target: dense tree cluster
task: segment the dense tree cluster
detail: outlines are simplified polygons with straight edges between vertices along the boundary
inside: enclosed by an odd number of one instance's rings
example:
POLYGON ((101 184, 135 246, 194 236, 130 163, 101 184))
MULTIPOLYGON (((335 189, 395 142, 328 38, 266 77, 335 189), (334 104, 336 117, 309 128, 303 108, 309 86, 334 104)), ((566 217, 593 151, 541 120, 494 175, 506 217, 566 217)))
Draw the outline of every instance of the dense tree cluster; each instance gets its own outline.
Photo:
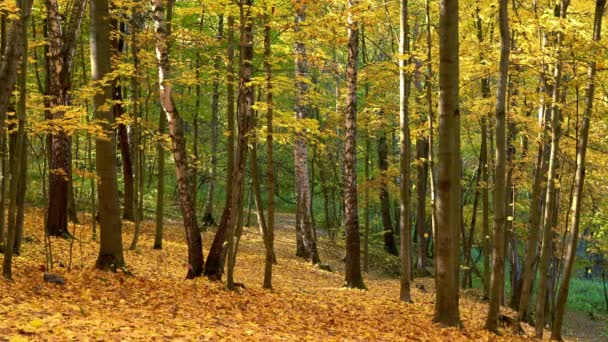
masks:
POLYGON ((186 278, 204 276, 219 282, 225 273, 229 290, 238 285, 234 272, 240 238, 253 204, 265 251, 264 288, 272 288, 275 211, 294 211, 296 256, 321 265, 316 236, 321 233, 345 251, 345 286, 362 289, 374 247, 379 244, 388 256, 400 256, 401 301, 411 303, 410 285, 414 276, 434 276, 436 285, 435 321, 444 326, 460 326, 459 291, 479 280, 489 304, 485 328, 497 333, 503 304, 519 312, 516 321, 534 322, 538 338, 550 324, 552 339, 560 339, 571 277, 577 277, 576 257, 589 258, 589 272, 603 275, 608 244, 606 161, 605 47, 600 40, 606 0, 561 1, 385 0, 251 0, 126 2, 118 0, 1 1, 0 132, 0 239, 4 278, 11 279, 12 256, 22 250, 24 203, 45 207, 46 268, 53 269, 52 242, 55 237, 73 239, 68 223, 77 221, 79 211, 94 216, 91 235, 100 242, 96 267, 107 271, 125 267, 121 218, 135 222, 135 233, 129 249, 137 250, 141 221, 148 216, 156 219, 155 249, 163 247, 163 224, 166 213, 182 218, 188 250, 186 278), (201 230, 214 230, 212 245, 205 258, 201 230))

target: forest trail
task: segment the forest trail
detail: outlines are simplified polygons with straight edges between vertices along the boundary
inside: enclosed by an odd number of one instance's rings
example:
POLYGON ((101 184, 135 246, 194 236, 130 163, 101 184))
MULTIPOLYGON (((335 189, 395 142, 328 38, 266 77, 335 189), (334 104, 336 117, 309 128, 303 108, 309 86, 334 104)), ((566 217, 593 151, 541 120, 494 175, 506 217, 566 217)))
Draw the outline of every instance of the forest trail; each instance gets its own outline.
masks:
MULTIPOLYGON (((9 340, 65 340, 69 339, 122 340, 178 339, 187 340, 358 340, 413 341, 524 340, 524 336, 514 336, 505 330, 503 338, 490 335, 482 329, 487 305, 466 293, 461 300, 461 315, 465 329, 440 329, 431 323, 434 304, 432 279, 418 279, 414 282, 423 284, 426 290, 413 289, 414 305, 398 302, 399 280, 368 276, 365 282, 370 291, 348 290, 341 288, 343 280, 339 259, 329 253, 328 242, 321 238, 321 259, 332 264, 333 273, 320 270, 294 257, 293 223, 289 216, 283 215, 277 219, 276 248, 278 262, 273 271, 273 291, 261 289, 263 274, 263 244, 259 230, 245 227, 238 256, 235 278, 247 287, 237 292, 227 292, 223 284, 213 283, 204 278, 188 281, 184 280, 186 253, 182 227, 173 223, 166 225, 164 250, 152 250, 154 222, 143 222, 138 251, 124 251, 131 275, 124 272, 108 273, 92 270, 99 244, 90 240, 91 230, 88 217, 81 217, 83 225, 70 225, 71 232, 84 239, 72 245, 72 271, 66 269, 70 264, 70 241, 52 239, 54 261, 65 266, 52 270, 64 276, 68 284, 59 286, 43 283, 40 267, 44 264, 43 213, 37 209, 27 209, 25 234, 28 245, 23 254, 15 259, 15 284, 0 281, 0 336, 9 340)), ((133 223, 124 223, 124 245, 128 244, 132 236, 133 223)), ((213 235, 208 231, 204 236, 206 253, 213 235)))

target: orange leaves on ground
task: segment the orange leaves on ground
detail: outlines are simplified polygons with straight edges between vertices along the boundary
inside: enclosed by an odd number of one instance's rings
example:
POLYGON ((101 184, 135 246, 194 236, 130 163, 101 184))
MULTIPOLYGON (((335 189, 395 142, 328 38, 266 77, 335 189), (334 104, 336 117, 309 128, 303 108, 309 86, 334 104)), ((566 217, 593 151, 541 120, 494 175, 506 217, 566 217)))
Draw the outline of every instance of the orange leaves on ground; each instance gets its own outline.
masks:
MULTIPOLYGON (((236 279, 247 287, 237 292, 226 291, 224 285, 201 278, 191 281, 184 280, 186 268, 186 248, 183 242, 183 231, 178 222, 167 222, 164 250, 152 250, 154 222, 143 222, 139 251, 125 253, 129 271, 134 274, 100 272, 91 268, 96 258, 98 243, 90 240, 91 232, 88 217, 81 218, 85 225, 73 225, 69 229, 82 240, 72 243, 72 269, 57 267, 53 270, 65 277, 67 285, 59 286, 44 283, 39 268, 44 263, 42 227, 42 211, 27 210, 25 234, 29 242, 23 246, 23 254, 15 259, 15 283, 0 282, 0 335, 11 340, 61 340, 76 339, 119 340, 181 339, 190 340, 361 340, 420 341, 515 340, 524 338, 507 334, 501 338, 489 334, 482 329, 486 310, 485 304, 464 293, 461 308, 465 329, 441 329, 432 324, 434 299, 432 279, 420 279, 415 282, 423 283, 428 292, 413 289, 414 305, 398 302, 399 281, 370 275, 366 280, 369 291, 342 289, 343 275, 338 272, 331 273, 320 270, 294 257, 294 236, 291 217, 279 215, 277 222, 276 249, 279 264, 274 267, 274 291, 262 290, 264 252, 262 240, 258 229, 245 229, 236 266, 236 279)), ((53 239, 54 261, 70 266, 70 241, 53 239)), ((339 271, 343 267, 329 248, 321 248, 322 258, 339 271)), ((133 224, 124 222, 124 244, 130 242, 133 224)), ((207 247, 212 239, 212 233, 205 233, 204 240, 207 247)))

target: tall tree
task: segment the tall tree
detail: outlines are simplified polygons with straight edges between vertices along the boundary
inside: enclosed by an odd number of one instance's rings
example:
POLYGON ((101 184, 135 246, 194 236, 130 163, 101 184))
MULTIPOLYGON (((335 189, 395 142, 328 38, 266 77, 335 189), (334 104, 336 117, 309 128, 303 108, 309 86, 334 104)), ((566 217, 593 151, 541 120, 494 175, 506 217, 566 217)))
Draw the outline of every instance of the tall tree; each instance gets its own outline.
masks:
POLYGON ((253 19, 252 14, 253 0, 241 0, 239 4, 240 22, 240 35, 241 61, 237 116, 238 124, 238 129, 235 165, 231 176, 233 184, 230 197, 221 219, 219 230, 224 223, 227 227, 227 241, 228 259, 226 284, 228 289, 234 290, 234 267, 238 242, 242 228, 242 216, 245 170, 247 159, 247 153, 249 149, 249 139, 253 118, 254 87, 251 83, 253 75, 253 60, 254 54, 253 19), (237 238, 235 243, 235 234, 237 238))
POLYGON ((69 186, 71 179, 71 152, 70 139, 60 121, 65 116, 65 106, 69 106, 71 101, 70 96, 73 61, 82 20, 87 2, 86 0, 77 0, 73 2, 69 15, 62 15, 59 11, 59 5, 57 0, 45 0, 48 31, 48 77, 50 82, 49 91, 51 114, 52 119, 57 120, 53 124, 52 142, 50 147, 49 188, 49 198, 54 199, 49 204, 46 220, 46 226, 49 234, 55 236, 62 236, 69 235, 67 228, 68 222, 68 212, 69 186), (69 18, 67 25, 63 25, 64 18, 69 18))
POLYGON ((459 304, 458 270, 459 266, 458 253, 459 240, 458 235, 461 220, 460 151, 460 122, 459 99, 459 43, 458 0, 440 0, 439 15, 439 94, 438 161, 438 192, 437 215, 436 248, 436 293, 435 316, 434 321, 444 326, 455 326, 460 325, 459 304))
MULTIPOLYGON (((204 267, 204 274, 212 280, 220 280, 223 272, 223 263, 226 252, 226 248, 225 244, 227 231, 227 222, 230 208, 230 204, 232 193, 233 181, 232 176, 234 171, 235 157, 235 129, 234 125, 235 117, 235 93, 234 89, 235 79, 235 20, 233 16, 228 16, 227 46, 228 44, 227 53, 228 57, 227 66, 227 78, 226 82, 227 94, 227 143, 226 193, 225 206, 204 267)), ((205 226, 213 223, 208 217, 204 222, 205 226)))
POLYGON ((361 272, 360 257, 360 244, 357 196, 356 141, 357 123, 357 83, 358 71, 357 67, 359 36, 359 25, 352 11, 353 7, 357 5, 357 0, 347 0, 348 11, 348 41, 347 46, 348 50, 346 72, 346 84, 347 88, 345 114, 344 147, 344 209, 346 234, 345 281, 345 286, 353 288, 365 288, 361 272))
POLYGON ((410 284, 411 273, 411 256, 410 205, 411 201, 410 194, 410 143, 409 120, 409 102, 410 79, 406 67, 406 55, 409 54, 408 21, 408 0, 401 0, 400 31, 399 56, 399 65, 400 85, 399 89, 400 107, 400 188, 400 218, 399 222, 400 230, 400 246, 401 268, 400 291, 400 300, 407 302, 411 302, 410 284))
MULTIPOLYGON (((25 137, 24 130, 25 108, 25 81, 27 73, 27 50, 28 46, 27 37, 27 26, 31 11, 33 0, 21 0, 19 3, 19 18, 16 18, 11 24, 9 38, 18 40, 11 40, 6 46, 5 57, 0 68, 0 80, 6 80, 10 84, 3 84, 0 91, 6 90, 10 91, 5 94, 0 94, 7 97, 3 100, 8 102, 16 80, 17 61, 19 62, 21 71, 20 78, 19 124, 18 133, 14 135, 16 139, 14 151, 24 151, 25 137), (6 69, 14 62, 15 71, 6 69), (18 59, 15 61, 8 61, 10 57, 18 59)), ((12 280, 12 259, 17 232, 16 219, 14 215, 10 215, 6 240, 4 247, 4 255, 2 267, 2 274, 5 279, 12 280)), ((15 207, 18 177, 21 172, 22 163, 16 161, 10 165, 12 178, 10 188, 10 207, 15 207)), ((0 107, 1 113, 0 121, 3 122, 6 114, 6 108, 0 107)), ((3 123, 0 127, 3 130, 3 123)), ((0 229, 5 229, 2 225, 0 229)))
POLYGON ((109 269, 124 266, 120 209, 118 199, 118 188, 116 164, 116 135, 113 129, 114 117, 113 113, 107 109, 106 102, 112 98, 112 85, 105 82, 104 78, 111 72, 110 25, 107 19, 109 15, 109 5, 108 0, 91 0, 90 9, 91 21, 90 40, 92 75, 92 80, 100 83, 103 88, 94 95, 94 103, 96 116, 106 136, 96 136, 96 160, 98 180, 98 189, 100 217, 100 247, 96 267, 102 269, 109 269))
MULTIPOLYGON (((164 225, 164 200, 165 160, 165 153, 161 138, 157 143, 157 156, 158 162, 157 177, 157 186, 155 219, 155 237, 153 247, 155 249, 162 249, 164 225)), ((159 116, 158 129, 158 133, 161 135, 165 134, 166 128, 166 120, 161 107, 161 112, 159 116)))
POLYGON ((275 191, 274 168, 274 139, 273 134, 274 110, 274 106, 271 57, 272 53, 271 48, 271 25, 270 16, 274 14, 274 7, 272 7, 269 14, 265 14, 264 41, 264 63, 266 82, 266 103, 267 107, 266 114, 266 124, 267 128, 266 143, 266 153, 267 163, 266 168, 267 190, 267 225, 266 233, 264 237, 266 252, 264 275, 264 288, 272 288, 272 264, 276 262, 276 258, 274 252, 274 225, 275 205, 274 201, 275 191))
POLYGON ((295 24, 294 28, 296 36, 295 51, 295 84, 296 92, 294 108, 295 118, 300 123, 296 129, 296 134, 294 144, 294 153, 296 200, 296 240, 297 244, 296 255, 311 260, 313 264, 317 264, 320 260, 318 255, 311 212, 312 199, 308 166, 308 146, 304 121, 310 116, 308 68, 308 57, 302 28, 306 23, 306 1, 297 0, 293 3, 295 7, 295 24))
MULTIPOLYGON (((215 189, 217 181, 217 170, 218 158, 217 158, 219 134, 219 118, 220 78, 222 57, 219 53, 214 60, 214 69, 213 82, 212 86, 213 90, 211 109, 211 166, 207 196, 205 200, 205 204, 203 212, 203 222, 208 225, 213 224, 214 223, 213 214, 215 189)), ((221 42, 223 35, 223 14, 218 17, 218 27, 216 37, 216 42, 221 42)))
MULTIPOLYGON (((158 65, 160 93, 160 102, 166 116, 169 128, 175 164, 180 205, 184 222, 184 226, 188 248, 188 270, 186 278, 190 279, 200 276, 203 271, 203 265, 204 259, 203 255, 201 234, 198 228, 195 209, 195 204, 192 197, 192 185, 191 172, 186 149, 186 141, 182 119, 173 100, 171 78, 171 66, 169 55, 168 39, 171 34, 171 10, 167 10, 167 17, 165 25, 165 8, 162 0, 154 0, 152 4, 154 27, 156 43, 156 56, 158 65)), ((172 8, 174 0, 168 0, 167 8, 172 8)))
MULTIPOLYGON (((544 217, 542 233, 542 237, 541 252, 539 264, 539 275, 536 311, 535 331, 538 338, 542 338, 545 326, 545 310, 549 272, 549 263, 553 251, 552 247, 553 241, 553 227, 555 223, 556 196, 557 188, 556 184, 559 144, 561 136, 561 103, 560 105, 562 73, 563 64, 561 48, 564 37, 564 32, 560 30, 556 34, 556 48, 557 54, 554 68, 553 83, 553 90, 551 108, 551 142, 547 175, 547 182, 544 217)), ((565 18, 570 0, 562 0, 559 6, 559 13, 561 18, 565 18)))
MULTIPOLYGON (((582 197, 585 179, 586 161, 586 153, 587 149, 591 116, 593 112, 593 106, 595 87, 595 79, 597 68, 596 57, 592 55, 592 59, 589 63, 587 74, 587 88, 585 98, 585 106, 582 123, 576 158, 576 169, 574 185, 574 191, 570 210, 571 212, 571 219, 569 236, 564 263, 564 270, 556 301, 553 325, 551 336, 551 340, 562 340, 562 328, 565 309, 569 291, 569 286, 578 244, 578 240, 581 210, 583 198, 582 197)), ((593 27, 593 41, 598 43, 601 39, 601 28, 606 0, 596 0, 593 27)))
POLYGON ((500 67, 496 102, 495 123, 496 144, 495 157, 496 161, 495 168, 494 197, 494 228, 493 239, 492 270, 489 307, 486 324, 486 328, 493 332, 498 333, 498 318, 504 285, 505 241, 506 207, 506 173, 505 169, 506 161, 506 104, 510 50, 510 36, 508 18, 508 0, 499 0, 499 24, 501 40, 500 67))
MULTIPOLYGON (((123 185, 123 219, 134 221, 134 206, 135 202, 133 165, 128 131, 127 126, 120 118, 124 119, 123 92, 120 76, 113 80, 112 100, 115 101, 113 105, 113 113, 115 120, 119 118, 118 131, 118 136, 120 152, 122 157, 123 185)), ((114 58, 120 58, 125 49, 125 44, 123 36, 126 32, 126 24, 113 17, 111 21, 113 34, 111 36, 112 40, 111 48, 115 55, 114 58)), ((136 45, 133 49, 137 49, 136 45)))

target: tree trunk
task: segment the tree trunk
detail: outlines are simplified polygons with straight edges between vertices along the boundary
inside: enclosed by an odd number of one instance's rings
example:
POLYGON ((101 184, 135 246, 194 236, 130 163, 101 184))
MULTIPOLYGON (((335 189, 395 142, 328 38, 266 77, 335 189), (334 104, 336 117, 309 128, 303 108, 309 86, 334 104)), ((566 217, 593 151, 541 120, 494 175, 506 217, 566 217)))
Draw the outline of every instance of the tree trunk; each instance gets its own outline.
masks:
MULTIPOLYGON (((22 19, 16 19, 12 21, 7 34, 6 25, 7 19, 5 14, 2 14, 2 40, 0 46, 0 53, 3 57, 0 66, 0 126, 2 157, 2 177, 0 185, 0 253, 9 245, 5 241, 7 237, 5 233, 5 215, 6 191, 6 182, 10 173, 7 161, 7 137, 5 133, 5 126, 6 114, 9 110, 10 103, 17 78, 17 73, 25 45, 20 43, 28 38, 23 36, 26 24, 22 19)), ((27 3, 31 11, 31 1, 27 3)), ((20 5, 24 8, 22 1, 20 5)))
POLYGON ((457 326, 461 324, 459 315, 458 252, 459 245, 458 228, 461 221, 460 150, 460 129, 459 94, 458 84, 459 80, 459 64, 458 55, 459 51, 458 18, 458 0, 440 0, 440 7, 439 40, 440 44, 439 83, 439 114, 438 191, 436 245, 436 300, 434 321, 444 326, 457 326))
MULTIPOLYGON (((575 259, 578 240, 583 190, 585 178, 586 156, 591 115, 593 111, 593 104, 595 88, 596 63, 593 59, 589 64, 587 79, 587 87, 585 99, 585 105, 576 160, 576 169, 574 190, 571 207, 571 219, 569 237, 566 252, 566 258, 564 262, 564 270, 556 302, 554 318, 551 336, 551 340, 562 340, 562 328, 565 309, 569 291, 569 285, 575 259)), ((606 0, 596 0, 594 19, 593 40, 598 43, 601 38, 601 28, 603 15, 606 4, 606 0)))
MULTIPOLYGON (((203 223, 209 225, 214 223, 213 216, 214 200, 215 188, 217 181, 217 166, 218 162, 217 155, 218 146, 219 110, 219 102, 220 92, 219 87, 221 60, 221 55, 216 55, 214 62, 214 72, 212 90, 213 92, 211 110, 211 168, 209 177, 208 188, 203 214, 203 223)), ((223 36, 223 15, 218 16, 218 30, 215 41, 220 42, 223 36)))
POLYGON ((391 208, 390 197, 388 187, 388 183, 391 177, 387 177, 388 165, 388 147, 386 133, 382 128, 378 134, 378 141, 377 145, 378 157, 378 166, 382 180, 379 191, 379 195, 381 210, 381 215, 384 232, 384 249, 389 253, 393 255, 398 255, 393 229, 391 214, 391 208))
POLYGON ((253 117, 254 88, 250 83, 253 76, 253 59, 254 55, 253 38, 253 21, 251 15, 253 0, 244 0, 239 4, 240 18, 240 31, 241 65, 238 104, 238 140, 236 154, 235 167, 231 176, 233 184, 231 191, 230 201, 224 211, 228 213, 225 221, 223 216, 220 225, 225 222, 227 226, 227 241, 228 259, 226 283, 228 289, 234 290, 234 267, 242 218, 243 193, 247 152, 249 148, 249 137, 252 125, 253 117), (237 238, 235 243, 235 234, 237 238))
POLYGON ((526 255, 524 261, 521 291, 518 313, 518 320, 529 321, 528 313, 529 307, 529 302, 531 297, 535 275, 535 265, 537 261, 537 252, 538 246, 539 230, 543 205, 543 195, 542 182, 548 168, 548 161, 545 157, 547 153, 547 149, 545 146, 546 118, 546 110, 542 101, 539 112, 539 118, 541 122, 538 138, 538 148, 533 177, 532 186, 532 191, 530 201, 530 211, 526 249, 526 255))
POLYGON ((410 208, 411 203, 410 192, 410 143, 409 120, 409 105, 410 77, 405 69, 406 67, 406 61, 405 56, 409 54, 408 21, 408 0, 401 0, 400 31, 400 37, 399 48, 400 52, 399 63, 400 86, 399 90, 400 108, 400 138, 399 147, 400 169, 400 216, 399 214, 401 271, 400 284, 400 300, 406 302, 412 302, 410 289, 411 275, 411 247, 410 208))
MULTIPOLYGON (((133 221, 134 219, 134 185, 133 164, 131 158, 131 153, 127 126, 119 119, 124 115, 122 87, 120 79, 118 77, 112 81, 112 100, 116 101, 112 106, 114 119, 119 121, 118 128, 118 136, 120 151, 122 158, 122 166, 124 187, 123 200, 123 219, 133 221)), ((119 32, 117 37, 113 36, 111 41, 112 51, 116 54, 115 58, 120 58, 124 51, 124 41, 121 34, 125 34, 125 24, 115 19, 112 19, 112 30, 119 32)))
POLYGON ((227 83, 227 147, 226 195, 225 206, 206 262, 204 273, 209 279, 219 281, 223 272, 226 247, 225 245, 227 230, 227 221, 231 209, 230 205, 231 201, 233 184, 232 178, 234 170, 235 153, 234 148, 235 142, 234 111, 234 60, 235 22, 234 17, 228 16, 228 34, 227 32, 228 48, 227 83))
MULTIPOLYGON (((553 233, 552 229, 554 220, 552 208, 555 206, 556 195, 556 171, 558 160, 559 142, 561 135, 561 125, 559 96, 561 87, 562 73, 561 46, 563 38, 563 32, 560 31, 556 33, 557 37, 557 59, 554 70, 553 89, 551 109, 551 146, 547 176, 547 183, 541 252, 539 267, 539 278, 537 299, 536 306, 536 318, 535 325, 536 337, 542 338, 545 325, 545 311, 549 263, 552 253, 552 241, 553 233)), ((562 0, 560 7, 560 17, 565 18, 570 0, 562 0)))
POLYGON ((480 149, 480 154, 477 169, 474 176, 475 181, 473 191, 474 191, 473 204, 469 229, 469 234, 465 236, 464 231, 465 228, 463 224, 463 257, 465 265, 462 280, 462 288, 472 288, 472 273, 473 267, 475 267, 472 255, 472 251, 475 233, 478 204, 479 204, 479 185, 483 167, 483 158, 482 153, 485 152, 480 149))
MULTIPOLYGON (((101 137, 96 137, 96 160, 98 180, 100 219, 100 248, 95 268, 116 270, 117 267, 122 267, 124 263, 121 229, 120 210, 118 199, 118 188, 115 151, 116 145, 116 135, 112 126, 114 122, 114 114, 105 108, 106 101, 112 99, 112 85, 105 85, 102 92, 97 92, 94 97, 94 102, 96 117, 106 135, 105 139, 101 137)), ((111 72, 110 39, 110 26, 107 20, 109 16, 109 5, 107 0, 92 0, 90 7, 91 20, 90 41, 92 73, 92 80, 99 82, 111 72)))
POLYGON ((235 72, 234 68, 235 62, 235 20, 233 16, 229 16, 228 21, 227 44, 228 42, 227 55, 228 59, 227 68, 226 84, 227 92, 227 113, 226 111, 227 119, 227 150, 226 191, 229 192, 232 185, 232 173, 234 168, 235 130, 234 124, 235 120, 235 92, 234 88, 235 80, 235 72))
MULTIPOLYGON (((427 71, 425 77, 426 84, 425 87, 425 93, 427 102, 428 118, 428 127, 429 131, 428 140, 428 163, 431 215, 431 231, 432 235, 433 249, 436 249, 435 237, 436 239, 437 221, 437 211, 436 194, 434 156, 434 111, 431 80, 433 76, 432 63, 427 63, 427 71)), ((427 52, 427 60, 432 61, 432 37, 430 11, 430 0, 425 1, 426 22, 427 34, 426 32, 427 52)), ((436 255, 435 251, 432 255, 436 255)))
POLYGON ((272 75, 271 58, 271 39, 270 35, 271 29, 271 25, 270 17, 274 12, 274 7, 270 10, 270 15, 266 15, 265 19, 264 36, 264 64, 266 76, 266 99, 267 109, 266 114, 267 130, 266 141, 267 163, 266 167, 267 189, 267 228, 266 235, 264 236, 266 252, 264 274, 264 282, 263 286, 268 289, 272 288, 272 264, 276 263, 276 258, 274 250, 274 217, 275 207, 274 200, 275 190, 273 150, 273 125, 274 107, 272 75))
POLYGON ((489 307, 486 325, 486 329, 498 334, 498 321, 504 286, 505 240, 506 210, 506 172, 505 168, 506 160, 506 103, 510 50, 510 38, 508 18, 508 0, 499 0, 499 18, 501 42, 500 67, 496 104, 495 124, 496 144, 495 156, 496 160, 495 169, 494 194, 494 226, 492 260, 492 269, 489 307))
MULTIPOLYGON (((63 106, 70 106, 71 75, 75 50, 82 20, 87 1, 82 0, 76 1, 72 6, 67 27, 62 27, 62 17, 69 17, 65 15, 60 15, 57 0, 45 1, 48 27, 48 58, 50 86, 49 90, 51 113, 52 119, 59 121, 64 118, 65 110, 63 106)), ((70 139, 59 122, 52 122, 56 131, 52 136, 49 175, 49 197, 54 200, 49 202, 48 214, 46 220, 46 225, 49 235, 56 236, 68 236, 68 206, 70 190, 69 185, 71 178, 71 154, 70 139)))
MULTIPOLYGON (((157 157, 158 161, 157 178, 157 192, 155 218, 155 236, 153 248, 156 249, 162 249, 164 224, 164 196, 165 152, 161 140, 157 144, 157 157)), ((165 134, 166 126, 166 120, 163 114, 164 114, 161 107, 161 112, 159 116, 158 130, 160 135, 165 134)))
POLYGON ((481 166, 483 186, 482 191, 482 240, 483 258, 484 268, 483 272, 484 298, 489 299, 491 270, 490 269, 490 241, 489 218, 489 193, 488 189, 489 185, 488 159, 487 136, 487 125, 486 118, 482 116, 481 123, 481 143, 480 154, 482 159, 481 166))
MULTIPOLYGON (((192 197, 192 183, 191 174, 186 147, 186 143, 182 119, 179 114, 172 97, 172 86, 170 82, 170 64, 167 40, 171 33, 170 26, 165 26, 165 10, 162 0, 153 0, 153 15, 156 45, 156 53, 159 71, 160 101, 167 118, 175 163, 180 205, 182 213, 188 248, 188 269, 187 278, 191 279, 200 276, 203 271, 203 264, 202 239, 197 224, 195 206, 192 197)), ((169 0, 167 15, 167 23, 171 22, 171 17, 173 1, 169 0)))
MULTIPOLYGON (((11 182, 16 182, 16 190, 14 220, 15 237, 13 250, 16 255, 20 255, 21 244, 23 236, 24 208, 26 192, 27 164, 27 148, 26 144, 27 138, 25 129, 27 92, 26 81, 28 46, 27 39, 24 39, 24 53, 22 57, 21 66, 22 73, 19 76, 19 100, 17 118, 18 116, 18 126, 16 134, 16 151, 15 160, 18 166, 13 166, 18 172, 11 176, 11 182)), ((27 30, 24 28, 24 35, 27 36, 27 30)), ((9 200, 13 201, 12 195, 9 200)))
POLYGON ((306 24, 306 6, 301 0, 297 0, 295 4, 296 13, 294 30, 296 35, 295 54, 295 82, 296 92, 294 109, 296 121, 300 123, 296 130, 294 145, 295 180, 296 194, 296 215, 298 215, 296 232, 300 233, 301 237, 296 239, 296 243, 302 243, 297 248, 297 255, 311 261, 314 265, 320 262, 313 230, 314 229, 311 214, 311 192, 308 165, 308 145, 304 120, 310 116, 308 69, 306 45, 304 41, 305 36, 300 27, 306 24))
MULTIPOLYGON (((423 276, 428 275, 426 268, 428 266, 427 255, 427 242, 428 236, 426 214, 426 200, 428 173, 429 166, 428 161, 429 146, 427 137, 421 134, 416 138, 416 192, 416 230, 418 242, 418 254, 416 266, 416 272, 418 276, 423 276)), ((421 120, 421 126, 425 125, 427 120, 422 115, 421 120)))
MULTIPOLYGON (((19 122, 18 132, 13 134, 16 138, 14 151, 25 151, 25 115, 26 97, 27 53, 28 47, 27 30, 27 26, 31 11, 33 1, 29 0, 23 0, 19 2, 21 18, 16 20, 11 24, 12 38, 19 38, 21 39, 12 41, 7 50, 17 50, 18 52, 15 56, 20 64, 21 72, 19 79, 19 87, 20 93, 18 118, 19 122)), ((10 213, 16 213, 16 198, 17 188, 20 173, 26 171, 21 169, 24 163, 14 161, 11 165, 11 171, 9 212, 7 238, 5 246, 2 268, 2 274, 5 279, 12 280, 12 260, 17 233, 16 220, 16 215, 10 213)), ((10 78, 10 71, 5 69, 7 64, 5 59, 0 70, 0 79, 5 79, 10 78)), ((11 85, 7 85, 9 89, 13 89, 15 80, 11 85)), ((10 94, 8 92, 6 101, 9 101, 10 94)), ((2 122, 5 116, 6 111, 2 115, 2 122)), ((15 154, 14 158, 20 157, 15 154)), ((6 56, 10 56, 7 52, 6 56)))
MULTIPOLYGON (((360 259, 360 245, 357 198, 356 137, 357 127, 356 123, 357 115, 357 66, 359 35, 358 23, 354 17, 353 12, 348 13, 348 40, 347 47, 348 51, 346 71, 346 82, 347 88, 345 114, 344 161, 344 194, 346 242, 345 271, 345 287, 365 289, 361 272, 360 259)), ((351 8, 357 5, 357 0, 347 0, 348 7, 351 8)))

